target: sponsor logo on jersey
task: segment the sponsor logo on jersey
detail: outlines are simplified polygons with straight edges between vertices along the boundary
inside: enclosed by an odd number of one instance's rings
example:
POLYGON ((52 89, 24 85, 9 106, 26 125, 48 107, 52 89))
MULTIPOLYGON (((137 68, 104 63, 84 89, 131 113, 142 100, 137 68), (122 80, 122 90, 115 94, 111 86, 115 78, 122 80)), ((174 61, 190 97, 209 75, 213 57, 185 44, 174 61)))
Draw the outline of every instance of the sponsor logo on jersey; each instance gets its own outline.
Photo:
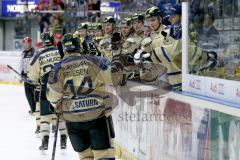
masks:
POLYGON ((47 64, 52 64, 60 61, 61 60, 61 56, 60 58, 59 54, 53 52, 49 52, 51 53, 48 53, 43 56, 39 57, 39 62, 41 66, 47 64))
POLYGON ((97 108, 95 107, 100 107, 101 105, 101 104, 100 100, 99 100, 95 98, 91 97, 92 98, 86 98, 78 100, 75 100, 72 105, 69 109, 70 111, 83 110, 97 108))

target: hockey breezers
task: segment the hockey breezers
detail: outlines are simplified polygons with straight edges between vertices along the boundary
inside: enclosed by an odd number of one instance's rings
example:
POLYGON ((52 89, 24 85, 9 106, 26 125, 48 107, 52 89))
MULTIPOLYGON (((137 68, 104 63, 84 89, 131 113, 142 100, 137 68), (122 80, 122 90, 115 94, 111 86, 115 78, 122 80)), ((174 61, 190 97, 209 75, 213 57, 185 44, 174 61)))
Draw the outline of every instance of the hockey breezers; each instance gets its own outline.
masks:
POLYGON ((9 65, 6 66, 18 75, 20 76, 21 80, 27 83, 34 85, 35 85, 37 84, 32 81, 24 77, 17 71, 9 65))

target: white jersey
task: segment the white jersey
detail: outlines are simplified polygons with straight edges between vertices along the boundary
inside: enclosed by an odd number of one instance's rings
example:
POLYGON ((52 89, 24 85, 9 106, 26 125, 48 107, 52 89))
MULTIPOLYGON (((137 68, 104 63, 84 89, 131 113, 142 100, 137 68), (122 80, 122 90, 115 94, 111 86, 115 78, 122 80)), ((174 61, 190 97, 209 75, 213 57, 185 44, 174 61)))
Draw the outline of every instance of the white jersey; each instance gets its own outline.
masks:
POLYGON ((29 50, 25 50, 22 52, 22 56, 20 68, 21 73, 22 73, 26 75, 28 73, 31 59, 34 55, 35 51, 35 50, 36 49, 32 48, 29 50))

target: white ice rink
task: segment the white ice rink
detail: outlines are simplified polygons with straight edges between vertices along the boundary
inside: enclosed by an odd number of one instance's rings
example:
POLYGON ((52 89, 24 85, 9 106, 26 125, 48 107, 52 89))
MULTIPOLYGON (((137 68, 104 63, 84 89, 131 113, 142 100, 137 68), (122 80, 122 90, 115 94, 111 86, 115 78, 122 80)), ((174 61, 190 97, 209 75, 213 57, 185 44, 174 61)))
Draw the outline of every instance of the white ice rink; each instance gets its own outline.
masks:
MULTIPOLYGON (((49 149, 44 156, 38 149, 41 143, 40 139, 34 134, 36 127, 35 117, 28 114, 29 107, 27 101, 25 97, 24 90, 22 86, 5 85, 0 84, 0 145, 0 160, 51 160, 52 149, 53 144, 54 134, 50 135, 49 149)), ((77 160, 78 158, 77 154, 73 150, 71 145, 69 141, 68 142, 67 150, 63 151, 60 150, 59 141, 59 136, 58 138, 57 149, 56 153, 55 160, 77 160)))

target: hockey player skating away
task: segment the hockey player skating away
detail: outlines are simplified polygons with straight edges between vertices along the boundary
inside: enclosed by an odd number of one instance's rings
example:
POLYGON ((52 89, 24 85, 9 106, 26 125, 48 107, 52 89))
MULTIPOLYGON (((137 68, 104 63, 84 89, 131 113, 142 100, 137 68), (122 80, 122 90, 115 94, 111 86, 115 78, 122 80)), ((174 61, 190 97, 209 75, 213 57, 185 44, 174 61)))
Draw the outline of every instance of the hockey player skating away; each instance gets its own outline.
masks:
POLYGON ((111 83, 115 84, 119 84, 122 78, 122 71, 123 65, 120 61, 113 59, 112 66, 113 67, 109 68, 109 63, 106 58, 90 55, 91 54, 84 55, 77 52, 79 46, 77 40, 70 34, 64 35, 63 43, 65 50, 69 53, 64 58, 54 69, 50 76, 48 83, 47 99, 52 103, 56 110, 61 116, 61 118, 65 119, 68 133, 71 143, 75 151, 78 152, 80 160, 91 160, 95 159, 98 160, 115 159, 113 147, 111 147, 110 134, 110 127, 105 114, 106 105, 109 93, 106 92, 106 86, 111 83), (113 81, 111 81, 111 75, 112 73, 113 81))
MULTIPOLYGON (((40 113, 41 117, 40 128, 40 134, 42 141, 42 145, 38 148, 41 150, 46 150, 48 149, 48 145, 50 130, 50 123, 53 117, 55 116, 53 112, 53 108, 48 100, 47 101, 46 95, 47 83, 49 74, 55 64, 59 62, 61 58, 56 47, 53 45, 54 43, 53 35, 47 32, 44 32, 41 37, 43 42, 44 42, 44 46, 38 50, 36 54, 33 58, 30 64, 31 65, 28 76, 33 81, 40 84, 40 113)), ((61 147, 63 150, 66 146, 66 134, 65 123, 60 121, 59 128, 61 136, 61 147)))
MULTIPOLYGON (((21 73, 21 75, 23 78, 27 78, 27 74, 29 69, 30 61, 30 59, 34 56, 35 50, 32 46, 32 39, 29 37, 25 37, 23 40, 24 47, 24 51, 22 53, 22 57, 20 69, 21 73)), ((25 82, 24 83, 25 94, 29 104, 30 108, 29 114, 30 113, 34 113, 36 110, 36 106, 34 98, 34 92, 35 86, 32 84, 25 82)))

